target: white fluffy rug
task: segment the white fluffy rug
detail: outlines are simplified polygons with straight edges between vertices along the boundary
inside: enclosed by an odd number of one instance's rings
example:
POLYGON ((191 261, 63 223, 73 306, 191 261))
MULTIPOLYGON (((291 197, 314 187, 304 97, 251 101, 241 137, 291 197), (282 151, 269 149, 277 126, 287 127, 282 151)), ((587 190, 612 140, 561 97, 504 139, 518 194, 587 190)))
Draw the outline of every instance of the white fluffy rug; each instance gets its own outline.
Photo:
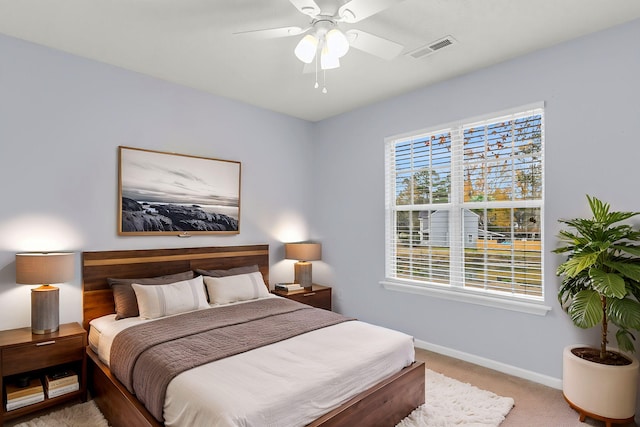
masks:
MULTIPOLYGON (((477 427, 490 427, 498 426, 504 419, 514 405, 514 399, 499 396, 491 392, 483 390, 469 384, 463 383, 427 369, 426 378, 426 404, 416 409, 395 427, 450 427, 454 426, 477 427)), ((93 401, 75 405, 17 425, 14 427, 108 427, 107 423, 93 401)))
POLYGON ((488 391, 482 390, 472 385, 455 380, 433 371, 426 370, 426 403, 415 410, 395 427, 448 427, 453 426, 482 427, 497 426, 502 422, 515 403, 512 398, 502 397, 488 391))
POLYGON ((108 423, 93 401, 88 402, 75 405, 62 409, 17 425, 14 427, 104 427, 108 427, 108 423))

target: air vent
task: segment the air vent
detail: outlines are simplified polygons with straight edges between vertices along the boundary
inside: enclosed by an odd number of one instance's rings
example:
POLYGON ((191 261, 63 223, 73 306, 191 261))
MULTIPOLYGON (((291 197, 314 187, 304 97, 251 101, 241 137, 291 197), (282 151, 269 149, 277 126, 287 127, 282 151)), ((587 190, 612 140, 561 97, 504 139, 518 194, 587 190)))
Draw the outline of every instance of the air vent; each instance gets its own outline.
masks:
POLYGON ((430 55, 434 53, 439 50, 457 43, 457 41, 451 36, 445 36, 426 45, 409 52, 406 55, 411 57, 415 59, 419 59, 430 55))

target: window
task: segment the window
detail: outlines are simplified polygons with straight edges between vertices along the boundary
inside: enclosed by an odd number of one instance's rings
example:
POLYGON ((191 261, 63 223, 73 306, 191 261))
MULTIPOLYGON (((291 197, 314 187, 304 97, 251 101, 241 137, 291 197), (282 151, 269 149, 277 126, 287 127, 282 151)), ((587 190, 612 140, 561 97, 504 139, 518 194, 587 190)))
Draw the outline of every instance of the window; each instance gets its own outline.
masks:
POLYGON ((543 181, 544 113, 542 103, 486 118, 456 123, 434 129, 386 139, 386 282, 486 296, 516 301, 543 302, 542 269, 543 215, 544 202, 543 181))

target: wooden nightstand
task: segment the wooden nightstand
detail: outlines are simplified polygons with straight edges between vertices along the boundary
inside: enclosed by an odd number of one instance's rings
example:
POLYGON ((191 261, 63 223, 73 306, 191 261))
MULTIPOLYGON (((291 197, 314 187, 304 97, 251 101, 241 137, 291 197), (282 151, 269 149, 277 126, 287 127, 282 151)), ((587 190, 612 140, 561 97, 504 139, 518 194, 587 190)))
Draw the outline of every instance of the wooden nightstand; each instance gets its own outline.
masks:
POLYGON ((57 332, 40 335, 32 334, 31 328, 24 328, 0 331, 0 388, 3 398, 0 410, 0 425, 8 420, 67 401, 80 398, 85 402, 87 398, 86 387, 86 358, 87 332, 77 323, 61 324, 57 332), (78 374, 79 384, 79 390, 49 399, 45 396, 45 400, 40 402, 9 411, 6 410, 6 384, 25 374, 34 377, 43 378, 45 374, 61 368, 71 369, 78 374))
POLYGON ((306 289, 293 291, 273 290, 272 292, 277 295, 315 307, 332 311, 332 288, 327 286, 313 284, 311 289, 306 289))

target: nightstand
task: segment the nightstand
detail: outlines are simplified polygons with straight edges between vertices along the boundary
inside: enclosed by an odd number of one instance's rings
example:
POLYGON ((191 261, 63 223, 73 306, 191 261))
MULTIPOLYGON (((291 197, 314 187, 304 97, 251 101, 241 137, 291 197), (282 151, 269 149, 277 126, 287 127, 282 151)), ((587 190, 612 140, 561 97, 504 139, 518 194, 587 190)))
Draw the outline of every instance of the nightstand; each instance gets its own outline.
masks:
POLYGON ((52 333, 39 335, 32 334, 30 327, 10 330, 0 331, 0 389, 4 395, 0 409, 0 426, 7 420, 19 417, 64 402, 79 398, 86 402, 87 397, 86 388, 86 358, 87 332, 77 323, 60 324, 58 331, 52 333), (47 398, 45 389, 45 400, 9 411, 6 410, 6 383, 12 383, 19 377, 27 374, 32 378, 37 377, 41 379, 55 369, 70 369, 77 373, 79 381, 79 390, 70 392, 54 398, 47 398))
POLYGON ((273 290, 272 292, 277 295, 315 307, 332 311, 332 288, 327 286, 313 284, 311 289, 306 289, 293 291, 273 290))

